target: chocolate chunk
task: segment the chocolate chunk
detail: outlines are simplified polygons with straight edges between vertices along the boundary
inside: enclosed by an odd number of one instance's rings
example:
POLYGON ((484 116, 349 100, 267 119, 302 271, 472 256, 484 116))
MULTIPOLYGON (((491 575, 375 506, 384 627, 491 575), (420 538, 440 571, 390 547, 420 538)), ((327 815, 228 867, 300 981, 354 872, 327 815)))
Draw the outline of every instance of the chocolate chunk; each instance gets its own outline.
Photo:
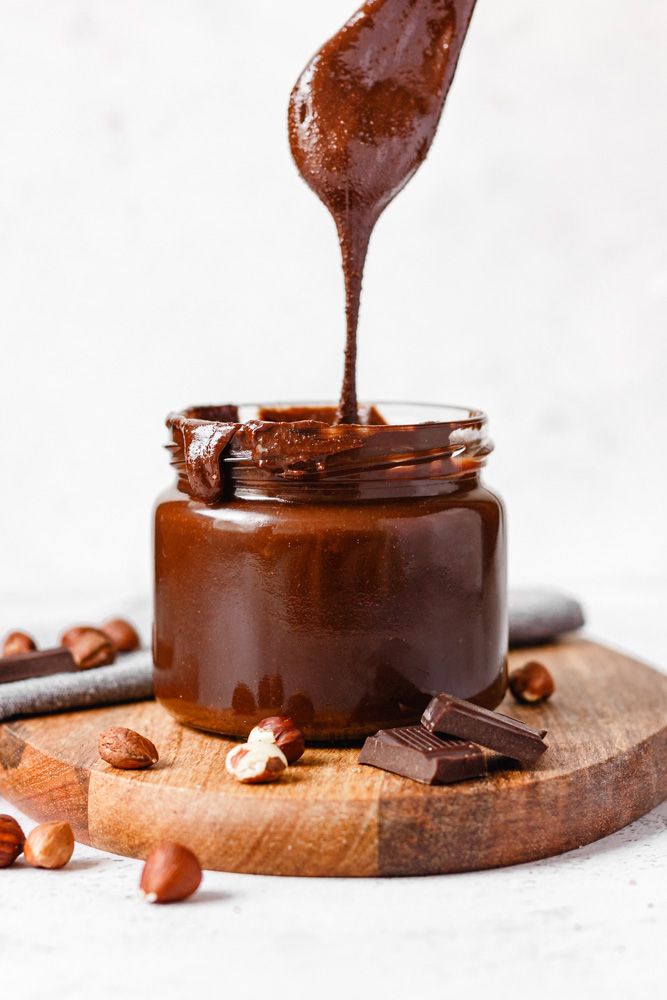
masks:
POLYGON ((50 649, 13 655, 0 658, 0 684, 5 683, 62 673, 74 672, 78 669, 70 651, 65 648, 50 649))
POLYGON ((518 721, 447 694, 439 694, 431 700, 422 717, 422 724, 427 730, 472 741, 492 750, 526 764, 534 763, 548 747, 543 740, 547 730, 536 730, 518 721))
POLYGON ((456 739, 438 737, 418 725, 378 731, 375 736, 367 738, 359 756, 359 763, 376 767, 427 784, 445 784, 486 774, 487 768, 486 756, 480 748, 471 743, 456 739))

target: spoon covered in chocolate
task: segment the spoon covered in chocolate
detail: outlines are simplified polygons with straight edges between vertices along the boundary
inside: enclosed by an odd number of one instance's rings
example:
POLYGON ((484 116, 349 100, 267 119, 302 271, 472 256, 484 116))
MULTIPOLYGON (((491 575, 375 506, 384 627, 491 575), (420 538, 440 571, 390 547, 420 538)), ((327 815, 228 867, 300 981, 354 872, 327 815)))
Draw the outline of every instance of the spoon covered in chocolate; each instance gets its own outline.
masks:
POLYGON ((338 231, 345 281, 347 330, 343 387, 336 419, 340 423, 358 423, 356 383, 357 328, 363 269, 372 229, 383 210, 409 180, 425 158, 433 140, 476 0, 368 0, 308 63, 291 93, 288 117, 290 145, 299 172, 331 212, 338 231))

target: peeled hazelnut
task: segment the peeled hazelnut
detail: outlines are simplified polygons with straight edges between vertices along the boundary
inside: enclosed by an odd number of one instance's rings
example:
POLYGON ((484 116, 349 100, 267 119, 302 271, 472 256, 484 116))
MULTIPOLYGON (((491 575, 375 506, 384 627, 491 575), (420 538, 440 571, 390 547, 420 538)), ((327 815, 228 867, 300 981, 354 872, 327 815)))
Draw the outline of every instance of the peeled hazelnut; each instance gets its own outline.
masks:
POLYGON ((153 903, 165 903, 181 901, 192 895, 200 885, 202 878, 202 869, 196 856, 188 849, 177 843, 165 843, 152 850, 147 859, 141 876, 140 889, 146 901, 153 903))
POLYGON ((249 734, 248 739, 249 744, 263 743, 276 744, 284 754, 289 764, 295 763, 303 754, 305 749, 304 735, 291 718, 283 716, 275 716, 266 718, 258 723, 249 734))
POLYGON ((289 764, 284 754, 274 742, 261 742, 252 744, 243 744, 235 747, 228 752, 226 759, 226 770, 239 782, 248 784, 269 782, 277 780, 289 764))
POLYGON ((101 758, 108 763, 117 768, 124 769, 144 769, 152 766, 159 761, 158 751, 152 742, 145 737, 129 729, 122 727, 111 727, 100 734, 98 744, 98 751, 101 758))
POLYGON ((68 823, 55 821, 43 824, 32 830, 25 842, 24 853, 26 862, 33 867, 48 869, 58 869, 64 867, 71 859, 74 849, 74 839, 72 829, 68 823))
POLYGON ((512 672, 509 678, 509 687, 515 699, 519 702, 525 704, 534 704, 545 701, 554 693, 555 685, 551 674, 543 664, 537 661, 530 661, 523 666, 512 672))
POLYGON ((2 656, 11 656, 34 651, 37 649, 36 643, 31 636, 26 633, 19 631, 13 631, 8 634, 3 641, 2 652, 2 656))
POLYGON ((17 821, 11 816, 4 814, 0 814, 0 869, 10 867, 24 850, 25 838, 23 831, 17 821))
POLYGON ((126 653, 135 651, 141 646, 140 638, 135 628, 127 621, 123 619, 113 619, 108 621, 102 626, 102 630, 111 641, 117 653, 126 653))
POLYGON ((76 664, 81 669, 87 669, 112 664, 115 658, 115 649, 109 637, 99 629, 79 626, 67 630, 61 638, 61 644, 70 650, 76 664))

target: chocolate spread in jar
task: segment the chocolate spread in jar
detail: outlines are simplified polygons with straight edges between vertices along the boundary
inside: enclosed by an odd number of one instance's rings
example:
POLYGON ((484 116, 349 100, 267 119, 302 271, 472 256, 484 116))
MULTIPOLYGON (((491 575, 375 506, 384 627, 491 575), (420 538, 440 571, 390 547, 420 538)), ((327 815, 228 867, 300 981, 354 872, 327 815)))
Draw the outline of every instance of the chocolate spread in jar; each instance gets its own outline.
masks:
POLYGON ((242 738, 267 715, 290 715, 313 741, 356 741, 383 728, 416 724, 431 696, 443 690, 493 709, 502 700, 506 683, 505 530, 501 501, 481 482, 480 473, 491 448, 484 416, 477 411, 443 409, 413 408, 414 424, 381 423, 371 407, 359 409, 363 424, 333 426, 333 407, 198 407, 170 417, 172 459, 179 485, 162 493, 155 513, 155 696, 175 717, 186 724, 242 738))
POLYGON ((262 717, 288 714, 312 740, 354 742, 382 728, 416 724, 432 695, 443 690, 492 708, 500 703, 506 687, 506 570, 504 513, 500 499, 482 484, 479 473, 491 448, 479 411, 428 413, 417 407, 407 420, 391 417, 395 410, 358 405, 355 384, 356 333, 363 266, 371 231, 380 214, 421 164, 433 138, 474 6, 474 0, 370 0, 310 62, 293 91, 289 113, 290 141, 299 171, 329 209, 338 229, 345 275, 347 335, 344 382, 339 406, 200 406, 170 416, 171 454, 178 485, 161 496, 155 514, 155 694, 180 722, 243 739, 262 717))
POLYGON ((380 214, 421 165, 433 140, 476 0, 370 0, 317 52, 298 79, 290 99, 288 121, 291 150, 301 175, 329 209, 336 225, 341 248, 345 284, 347 333, 343 384, 337 419, 342 423, 358 423, 356 383, 357 328, 363 269, 371 232, 380 214))

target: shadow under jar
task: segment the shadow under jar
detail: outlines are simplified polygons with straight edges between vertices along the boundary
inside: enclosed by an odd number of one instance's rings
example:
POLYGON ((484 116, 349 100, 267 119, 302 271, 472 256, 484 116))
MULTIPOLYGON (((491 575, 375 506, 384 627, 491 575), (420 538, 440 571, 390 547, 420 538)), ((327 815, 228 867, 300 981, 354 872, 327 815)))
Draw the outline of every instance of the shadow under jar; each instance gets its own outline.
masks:
POLYGON ((160 496, 155 510, 155 693, 162 705, 184 724, 243 738, 260 719, 278 713, 292 716, 312 741, 353 742, 382 728, 416 723, 433 693, 445 691, 494 708, 505 693, 507 640, 505 523, 502 501, 480 482, 480 471, 491 449, 484 413, 460 408, 388 403, 362 408, 359 425, 334 425, 335 408, 325 405, 196 407, 168 418, 177 485, 160 496))

